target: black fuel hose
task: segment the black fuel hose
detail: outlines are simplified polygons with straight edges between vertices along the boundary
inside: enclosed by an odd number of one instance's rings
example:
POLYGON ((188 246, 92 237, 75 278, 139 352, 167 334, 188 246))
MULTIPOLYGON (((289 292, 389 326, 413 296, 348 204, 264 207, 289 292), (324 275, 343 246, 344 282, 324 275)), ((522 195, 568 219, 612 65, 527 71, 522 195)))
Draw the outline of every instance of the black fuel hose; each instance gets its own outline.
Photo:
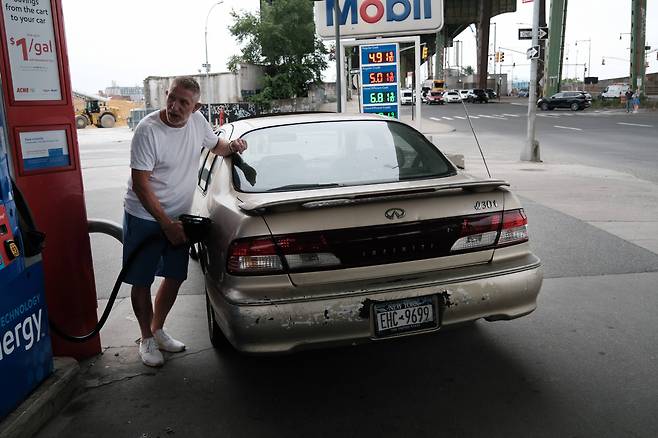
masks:
MULTIPOLYGON (((68 341, 76 343, 82 343, 87 341, 98 335, 108 318, 128 269, 129 269, 136 257, 146 246, 153 242, 162 240, 163 234, 155 234, 147 238, 138 245, 133 252, 129 254, 120 272, 117 277, 106 306, 100 319, 92 331, 84 335, 73 335, 66 333, 51 320, 49 320, 51 330, 60 337, 68 341)), ((182 215, 178 218, 182 223, 189 243, 197 243, 203 240, 209 231, 211 222, 208 218, 190 215, 182 215)), ((118 236, 114 235, 119 241, 118 236)))

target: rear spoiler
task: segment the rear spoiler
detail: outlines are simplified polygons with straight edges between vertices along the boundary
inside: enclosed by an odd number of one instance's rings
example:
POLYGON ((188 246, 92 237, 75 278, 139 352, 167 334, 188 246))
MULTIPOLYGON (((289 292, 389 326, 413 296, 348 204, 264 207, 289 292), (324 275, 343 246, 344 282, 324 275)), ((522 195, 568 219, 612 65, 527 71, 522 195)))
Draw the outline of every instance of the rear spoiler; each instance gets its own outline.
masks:
POLYGON ((509 186, 508 182, 501 180, 488 179, 486 180, 458 182, 414 188, 403 188, 383 190, 377 190, 365 192, 361 191, 351 193, 304 196, 273 200, 261 199, 239 200, 238 207, 247 213, 261 213, 269 209, 282 206, 299 205, 304 208, 311 209, 394 200, 427 197, 451 190, 461 190, 475 192, 490 192, 501 186, 509 186))

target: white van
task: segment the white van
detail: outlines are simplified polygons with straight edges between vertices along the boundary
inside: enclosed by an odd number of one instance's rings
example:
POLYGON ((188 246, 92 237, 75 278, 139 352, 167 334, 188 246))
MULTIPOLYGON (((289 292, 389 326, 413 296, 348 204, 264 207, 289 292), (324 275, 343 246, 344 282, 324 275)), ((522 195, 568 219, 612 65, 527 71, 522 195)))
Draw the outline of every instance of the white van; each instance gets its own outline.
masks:
POLYGON ((410 89, 402 89, 401 92, 400 101, 401 105, 410 105, 414 103, 415 102, 414 95, 415 93, 410 89))
POLYGON ((616 84, 612 84, 608 86, 601 92, 600 97, 602 99, 620 98, 623 95, 630 89, 630 85, 623 83, 618 83, 616 84))

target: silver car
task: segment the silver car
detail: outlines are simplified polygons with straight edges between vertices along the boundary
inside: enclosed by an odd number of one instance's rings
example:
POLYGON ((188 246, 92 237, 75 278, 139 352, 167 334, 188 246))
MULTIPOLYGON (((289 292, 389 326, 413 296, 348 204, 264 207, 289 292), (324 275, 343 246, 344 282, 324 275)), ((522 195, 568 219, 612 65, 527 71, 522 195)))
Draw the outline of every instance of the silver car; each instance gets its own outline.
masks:
POLYGON ((250 148, 241 156, 222 158, 204 150, 201 156, 198 186, 192 213, 210 217, 214 223, 209 238, 197 248, 205 277, 208 322, 211 340, 216 347, 230 344, 239 351, 251 353, 278 353, 339 344, 352 344, 434 332, 482 318, 489 321, 514 319, 534 311, 543 276, 541 262, 529 248, 526 213, 503 180, 474 178, 460 171, 422 134, 404 123, 374 115, 302 114, 245 119, 223 126, 219 135, 247 140, 250 148))

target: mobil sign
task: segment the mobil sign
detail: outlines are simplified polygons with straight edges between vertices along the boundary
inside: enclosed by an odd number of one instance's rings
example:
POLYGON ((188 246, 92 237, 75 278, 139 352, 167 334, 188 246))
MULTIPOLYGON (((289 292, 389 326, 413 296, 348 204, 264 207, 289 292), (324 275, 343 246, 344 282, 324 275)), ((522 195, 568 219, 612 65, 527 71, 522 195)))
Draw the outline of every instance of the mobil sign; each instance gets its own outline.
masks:
POLYGON ((316 31, 322 38, 333 38, 335 34, 334 21, 334 2, 338 1, 340 31, 341 37, 369 37, 389 35, 416 35, 424 33, 433 33, 439 31, 443 25, 443 0, 322 0, 315 2, 315 17, 316 31))

